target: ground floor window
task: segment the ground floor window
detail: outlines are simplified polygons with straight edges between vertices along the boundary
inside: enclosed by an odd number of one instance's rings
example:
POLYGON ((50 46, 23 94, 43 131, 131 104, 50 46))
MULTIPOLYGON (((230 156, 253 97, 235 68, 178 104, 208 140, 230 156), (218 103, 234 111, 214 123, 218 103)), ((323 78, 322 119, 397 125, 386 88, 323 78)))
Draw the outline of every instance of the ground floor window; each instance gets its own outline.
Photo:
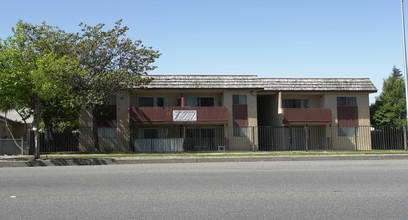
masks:
POLYGON ((116 131, 116 127, 98 127, 98 137, 103 138, 115 138, 117 135, 116 131))
POLYGON ((166 128, 141 128, 139 131, 139 137, 142 139, 155 139, 164 138, 168 138, 168 129, 166 128))
POLYGON ((247 136, 248 132, 248 127, 234 127, 233 130, 233 136, 236 137, 243 137, 247 136))
POLYGON ((339 126, 338 129, 338 136, 359 136, 359 131, 358 127, 351 127, 343 126, 339 126))

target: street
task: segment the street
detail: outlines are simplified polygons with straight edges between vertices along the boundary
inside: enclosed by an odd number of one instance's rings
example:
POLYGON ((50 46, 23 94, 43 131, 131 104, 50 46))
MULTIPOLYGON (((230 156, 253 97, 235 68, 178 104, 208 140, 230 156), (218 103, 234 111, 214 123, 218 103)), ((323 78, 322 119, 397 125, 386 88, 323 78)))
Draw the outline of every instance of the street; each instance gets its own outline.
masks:
POLYGON ((211 163, 149 164, 95 166, 37 167, 13 168, 0 168, 0 219, 405 219, 408 214, 408 160, 335 160, 328 161, 236 162, 211 163))

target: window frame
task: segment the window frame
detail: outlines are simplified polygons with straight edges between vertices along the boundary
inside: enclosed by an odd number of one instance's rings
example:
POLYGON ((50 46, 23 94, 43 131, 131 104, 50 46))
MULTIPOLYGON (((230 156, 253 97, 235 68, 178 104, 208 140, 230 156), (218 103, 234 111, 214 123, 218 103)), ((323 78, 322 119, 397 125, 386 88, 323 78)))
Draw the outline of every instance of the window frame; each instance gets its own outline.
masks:
POLYGON ((248 127, 238 126, 234 126, 233 129, 233 136, 236 137, 248 137, 248 127))
POLYGON ((338 126, 338 136, 341 137, 350 137, 359 136, 359 127, 355 126, 338 126))
POLYGON ((310 104, 309 99, 283 99, 282 102, 282 108, 310 108, 310 104), (291 106, 293 103, 293 107, 291 106))
POLYGON ((215 97, 209 96, 201 96, 203 97, 197 96, 188 96, 190 97, 185 97, 186 103, 185 101, 185 106, 190 107, 214 107, 215 105, 215 97), (212 105, 202 105, 202 100, 204 100, 205 99, 211 99, 212 101, 212 105))
POLYGON ((337 106, 358 106, 357 99, 357 97, 339 96, 337 98, 337 106), (342 101, 344 103, 339 103, 342 101), (340 100, 343 99, 345 100, 340 100))
POLYGON ((234 105, 247 105, 247 95, 245 94, 233 94, 232 98, 233 104, 234 105))
POLYGON ((117 136, 117 131, 116 127, 98 127, 98 131, 97 129, 98 134, 98 138, 116 138, 117 136))
POLYGON ((138 107, 167 107, 168 105, 167 97, 161 96, 140 96, 142 97, 138 97, 138 107), (152 105, 141 105, 141 99, 152 99, 152 105), (159 99, 162 99, 162 105, 159 105, 159 99))

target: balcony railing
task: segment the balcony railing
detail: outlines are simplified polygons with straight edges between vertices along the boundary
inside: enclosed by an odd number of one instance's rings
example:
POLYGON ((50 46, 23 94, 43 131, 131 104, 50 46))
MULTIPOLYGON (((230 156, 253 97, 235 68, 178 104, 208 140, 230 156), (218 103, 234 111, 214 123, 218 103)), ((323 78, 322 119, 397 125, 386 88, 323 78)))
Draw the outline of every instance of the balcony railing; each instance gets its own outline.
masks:
POLYGON ((130 124, 133 125, 160 124, 220 124, 228 124, 228 111, 227 107, 167 107, 132 107, 129 109, 130 119, 130 124), (181 112, 186 111, 187 112, 189 111, 196 115, 193 120, 188 118, 185 120, 180 120, 174 117, 175 112, 181 112))
POLYGON ((331 109, 321 108, 284 108, 283 111, 283 124, 331 124, 332 122, 332 118, 331 109))

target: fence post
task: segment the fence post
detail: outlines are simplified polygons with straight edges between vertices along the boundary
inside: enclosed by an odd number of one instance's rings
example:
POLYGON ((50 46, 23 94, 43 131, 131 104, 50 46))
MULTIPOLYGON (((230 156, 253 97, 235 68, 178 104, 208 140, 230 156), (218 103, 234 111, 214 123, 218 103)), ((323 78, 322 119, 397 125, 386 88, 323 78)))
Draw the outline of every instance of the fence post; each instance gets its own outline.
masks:
POLYGON ((357 131, 358 127, 356 125, 354 128, 354 133, 355 147, 355 151, 359 150, 358 149, 357 144, 357 133, 358 129, 357 131))
POLYGON ((403 130, 404 136, 403 135, 404 139, 404 150, 407 151, 407 132, 406 134, 407 130, 407 127, 405 126, 403 126, 403 130))
POLYGON ((309 137, 308 126, 307 125, 303 128, 305 128, 306 140, 306 146, 305 147, 307 152, 309 149, 309 137))
POLYGON ((22 136, 21 139, 21 154, 24 155, 24 140, 22 136))
POLYGON ((252 126, 252 151, 255 151, 255 133, 254 135, 255 126, 252 126))

